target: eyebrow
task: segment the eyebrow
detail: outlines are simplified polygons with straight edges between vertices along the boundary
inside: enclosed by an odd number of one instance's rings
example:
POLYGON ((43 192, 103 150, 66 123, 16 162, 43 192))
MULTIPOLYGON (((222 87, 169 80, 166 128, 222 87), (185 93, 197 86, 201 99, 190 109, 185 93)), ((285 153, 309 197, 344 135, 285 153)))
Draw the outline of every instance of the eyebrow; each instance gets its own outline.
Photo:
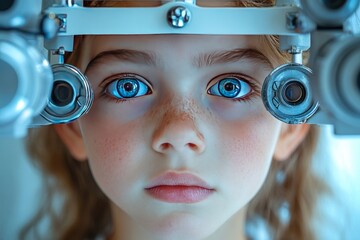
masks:
POLYGON ((267 67, 271 69, 273 68, 271 61, 263 54, 259 51, 255 49, 248 49, 238 48, 233 50, 225 51, 218 51, 199 55, 198 57, 194 59, 194 65, 199 68, 206 67, 218 64, 222 64, 235 62, 239 61, 243 59, 247 59, 255 62, 256 63, 262 63, 267 67))
MULTIPOLYGON (((247 59, 255 63, 259 63, 263 64, 270 69, 272 69, 273 65, 267 57, 259 51, 254 49, 248 49, 239 48, 230 50, 223 51, 219 51, 201 54, 197 56, 193 59, 193 63, 195 67, 200 68, 212 66, 217 64, 221 64, 237 62, 242 60, 247 59)), ((159 65, 159 61, 155 53, 141 51, 128 49, 117 49, 115 50, 105 51, 98 54, 90 61, 86 69, 86 71, 91 67, 95 65, 103 63, 106 59, 111 58, 116 58, 117 60, 153 66, 159 65)))
POLYGON ((89 63, 87 66, 86 70, 95 65, 104 62, 106 59, 111 58, 116 58, 117 60, 130 62, 140 64, 156 66, 158 61, 155 54, 148 52, 139 51, 135 50, 127 49, 116 49, 118 50, 113 50, 101 52, 94 57, 89 63))

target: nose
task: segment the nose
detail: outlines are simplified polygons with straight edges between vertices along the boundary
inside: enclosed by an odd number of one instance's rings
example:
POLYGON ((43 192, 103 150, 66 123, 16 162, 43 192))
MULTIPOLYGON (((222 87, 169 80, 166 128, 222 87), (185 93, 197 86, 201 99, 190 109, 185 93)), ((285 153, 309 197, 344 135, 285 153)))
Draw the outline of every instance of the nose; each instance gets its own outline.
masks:
POLYGON ((181 153, 191 152, 197 154, 201 154, 206 149, 205 140, 203 135, 196 126, 193 119, 189 116, 180 116, 177 114, 173 117, 169 112, 164 116, 163 120, 159 123, 158 127, 154 133, 153 138, 152 146, 154 150, 160 153, 169 153, 173 151, 181 153))

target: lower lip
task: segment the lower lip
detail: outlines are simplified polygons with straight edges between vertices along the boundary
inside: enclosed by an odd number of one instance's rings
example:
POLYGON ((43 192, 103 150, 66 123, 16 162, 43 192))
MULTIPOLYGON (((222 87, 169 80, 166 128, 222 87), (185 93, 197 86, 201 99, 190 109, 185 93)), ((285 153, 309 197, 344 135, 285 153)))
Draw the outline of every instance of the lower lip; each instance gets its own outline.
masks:
POLYGON ((151 188, 147 188, 146 190, 148 194, 156 199, 166 202, 173 203, 196 203, 204 200, 210 196, 214 191, 214 190, 209 189, 197 186, 184 186, 178 185, 174 186, 166 185, 156 186, 151 188))

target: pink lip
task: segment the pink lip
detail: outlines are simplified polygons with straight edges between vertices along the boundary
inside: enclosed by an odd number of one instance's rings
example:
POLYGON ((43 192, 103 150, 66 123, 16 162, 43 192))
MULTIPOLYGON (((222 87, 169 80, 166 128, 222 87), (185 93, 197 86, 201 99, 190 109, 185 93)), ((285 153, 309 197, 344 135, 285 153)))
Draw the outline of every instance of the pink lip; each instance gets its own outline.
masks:
POLYGON ((151 181, 149 185, 145 189, 148 194, 156 199, 167 202, 172 203, 195 203, 204 200, 210 196, 215 190, 209 186, 206 182, 192 174, 186 173, 182 173, 180 174, 172 172, 168 172, 151 181))

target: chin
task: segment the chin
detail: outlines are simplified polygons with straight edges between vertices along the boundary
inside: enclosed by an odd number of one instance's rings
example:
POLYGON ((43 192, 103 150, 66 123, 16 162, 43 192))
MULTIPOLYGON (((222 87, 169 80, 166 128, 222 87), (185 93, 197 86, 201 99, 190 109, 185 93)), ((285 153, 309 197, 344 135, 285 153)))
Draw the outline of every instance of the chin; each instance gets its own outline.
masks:
POLYGON ((176 213, 163 219, 155 226, 151 226, 152 230, 153 239, 162 240, 185 240, 183 239, 200 240, 205 239, 210 236, 215 232, 217 228, 216 226, 212 227, 215 224, 209 222, 209 219, 203 219, 197 218, 187 213, 176 213))

